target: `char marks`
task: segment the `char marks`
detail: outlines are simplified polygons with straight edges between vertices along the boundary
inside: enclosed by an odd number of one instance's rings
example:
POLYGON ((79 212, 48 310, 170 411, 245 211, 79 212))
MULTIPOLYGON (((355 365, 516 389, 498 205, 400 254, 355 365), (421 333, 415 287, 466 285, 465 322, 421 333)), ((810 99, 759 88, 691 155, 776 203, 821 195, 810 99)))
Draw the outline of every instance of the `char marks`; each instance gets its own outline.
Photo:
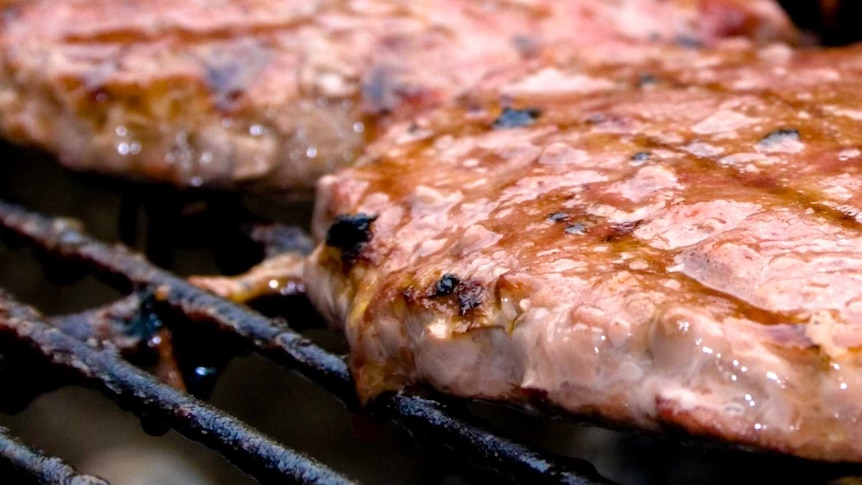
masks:
POLYGON ((326 245, 340 250, 342 263, 349 265, 353 263, 360 255, 366 243, 372 239, 371 225, 378 217, 362 213, 357 214, 344 214, 337 216, 327 232, 325 240, 326 245))
POLYGON ((492 127, 496 129, 518 128, 528 126, 534 123, 541 113, 540 109, 534 108, 516 109, 505 107, 499 117, 492 122, 492 127))

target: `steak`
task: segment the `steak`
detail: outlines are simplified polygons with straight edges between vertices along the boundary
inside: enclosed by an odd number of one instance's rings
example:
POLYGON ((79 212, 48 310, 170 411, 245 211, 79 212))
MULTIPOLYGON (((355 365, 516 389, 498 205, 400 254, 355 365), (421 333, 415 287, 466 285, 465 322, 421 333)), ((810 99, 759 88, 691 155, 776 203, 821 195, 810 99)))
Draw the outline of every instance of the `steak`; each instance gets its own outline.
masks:
POLYGON ((753 447, 825 461, 862 461, 862 146, 862 47, 822 51, 796 51, 784 46, 756 48, 740 42, 702 50, 655 44, 591 49, 493 76, 453 106, 392 127, 357 165, 320 179, 314 229, 321 243, 307 260, 304 277, 311 299, 332 322, 344 328, 351 347, 351 366, 362 398, 423 384, 459 396, 535 405, 647 429, 675 429, 753 447))
POLYGON ((57 155, 69 167, 138 176, 183 185, 234 186, 293 192, 309 189, 319 176, 352 162, 365 142, 389 124, 448 101, 499 68, 546 55, 556 43, 575 48, 632 39, 655 42, 673 40, 690 45, 707 44, 726 36, 747 36, 762 41, 793 39, 794 33, 780 9, 767 0, 670 0, 485 1, 403 2, 392 0, 336 1, 234 0, 36 0, 0 2, 0 133, 10 140, 37 145, 57 155))

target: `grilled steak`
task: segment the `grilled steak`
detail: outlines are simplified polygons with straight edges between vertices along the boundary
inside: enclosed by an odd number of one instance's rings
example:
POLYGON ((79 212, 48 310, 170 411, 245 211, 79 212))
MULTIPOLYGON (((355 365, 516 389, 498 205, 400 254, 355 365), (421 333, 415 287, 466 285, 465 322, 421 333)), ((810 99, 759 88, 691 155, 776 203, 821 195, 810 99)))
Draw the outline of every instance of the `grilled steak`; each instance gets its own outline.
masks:
POLYGON ((543 405, 650 429, 674 427, 736 443, 827 461, 862 461, 862 220, 862 47, 822 52, 734 45, 700 51, 658 45, 615 49, 618 60, 591 52, 497 76, 456 106, 395 127, 370 149, 367 160, 320 180, 315 226, 322 243, 306 263, 305 282, 316 305, 345 331, 352 349, 351 363, 361 395, 366 398, 421 382, 454 395, 543 405))
POLYGON ((716 0, 490 1, 449 0, 445 2, 232 0, 37 0, 0 2, 0 130, 5 137, 47 148, 69 167, 135 175, 185 185, 248 185, 280 191, 307 188, 321 175, 352 161, 365 140, 390 119, 408 119, 416 112, 447 100, 499 67, 542 56, 552 43, 587 46, 624 38, 676 40, 690 45, 707 44, 717 37, 743 35, 766 40, 794 35, 781 11, 769 1, 716 0))

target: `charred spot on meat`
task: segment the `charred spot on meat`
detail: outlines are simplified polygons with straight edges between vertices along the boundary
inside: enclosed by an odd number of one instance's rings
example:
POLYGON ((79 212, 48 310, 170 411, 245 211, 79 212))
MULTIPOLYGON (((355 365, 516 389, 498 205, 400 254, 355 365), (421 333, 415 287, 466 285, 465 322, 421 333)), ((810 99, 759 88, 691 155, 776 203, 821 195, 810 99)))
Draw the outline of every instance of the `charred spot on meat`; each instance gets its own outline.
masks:
POLYGON ((452 274, 444 274, 435 284, 433 289, 432 296, 437 297, 451 295, 461 282, 459 278, 452 274))
POLYGON ((459 314, 463 316, 472 310, 478 307, 482 304, 484 297, 484 289, 480 282, 474 281, 466 281, 456 286, 454 292, 455 296, 457 299, 459 307, 459 314))
POLYGON ((800 134, 798 129, 790 128, 781 128, 771 132, 766 135, 759 141, 758 146, 764 148, 771 148, 787 140, 798 141, 800 138, 800 134))
POLYGON ((350 264, 356 260, 365 244, 372 238, 371 225, 377 218, 377 216, 363 213, 356 214, 343 214, 337 216, 327 232, 325 241, 327 246, 336 248, 341 251, 341 259, 343 263, 350 264))
POLYGON ((659 79, 655 74, 649 73, 643 73, 638 76, 637 83, 636 83, 638 87, 645 87, 654 85, 659 83, 659 79))
POLYGON ((700 49, 704 47, 703 43, 700 39, 687 35, 681 35, 674 39, 675 43, 681 47, 689 49, 700 49))
POLYGON ((583 235, 587 233, 587 228, 585 224, 581 223, 571 224, 566 226, 564 230, 565 233, 571 235, 583 235))
POLYGON ((630 221, 619 223, 614 223, 607 225, 606 232, 602 240, 603 242, 607 243, 620 241, 623 238, 632 234, 642 222, 640 219, 636 221, 630 221))
POLYGON ((570 216, 565 212, 559 211, 550 214, 546 217, 549 222, 555 223, 567 220, 570 216))
POLYGON ((604 114, 600 113, 596 113, 591 115, 586 118, 586 123, 588 124, 595 125, 603 123, 608 120, 608 116, 604 114))
POLYGON ((454 295, 455 299, 458 303, 459 315, 463 316, 482 304, 484 297, 484 287, 480 282, 473 280, 463 281, 453 274, 447 273, 442 276, 433 286, 427 294, 433 298, 445 297, 454 295))
POLYGON ((533 124, 540 115, 540 111, 536 108, 514 109, 508 107, 503 109, 501 115, 495 119, 492 125, 494 129, 503 129, 525 127, 533 124))
POLYGON ((512 39, 512 44, 524 59, 526 59, 534 57, 541 52, 541 40, 534 36, 521 34, 519 35, 515 35, 512 39))
POLYGON ((365 110, 370 113, 383 115, 391 113, 394 108, 398 104, 399 98, 398 92, 399 88, 396 74, 393 68, 386 66, 375 66, 370 72, 367 79, 362 85, 362 92, 365 103, 365 110))
POLYGON ((638 165, 642 164, 646 162, 650 159, 652 155, 650 152, 642 151, 643 152, 638 152, 633 155, 630 160, 633 164, 638 165))

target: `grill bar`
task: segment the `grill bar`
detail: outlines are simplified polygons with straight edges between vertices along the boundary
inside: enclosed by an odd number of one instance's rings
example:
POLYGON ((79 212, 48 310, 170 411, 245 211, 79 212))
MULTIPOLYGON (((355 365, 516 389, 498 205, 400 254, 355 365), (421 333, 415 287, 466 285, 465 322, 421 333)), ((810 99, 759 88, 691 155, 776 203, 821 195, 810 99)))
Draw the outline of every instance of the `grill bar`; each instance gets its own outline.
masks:
POLYGON ((115 400, 121 407, 162 422, 189 438, 199 442, 221 453, 240 469, 264 483, 283 483, 287 480, 299 484, 349 484, 353 482, 312 459, 277 443, 236 419, 165 384, 128 363, 109 350, 96 350, 56 329, 46 322, 32 309, 15 301, 7 294, 0 292, 0 332, 29 347, 53 365, 115 400))
MULTIPOLYGON (((153 292, 157 299, 181 312, 192 320, 214 324, 221 330, 240 336, 246 344, 272 361, 297 370, 340 399, 350 408, 356 409, 358 404, 354 386, 347 366, 341 357, 329 353, 280 322, 269 319, 245 307, 235 304, 191 285, 181 278, 158 268, 123 246, 112 246, 101 242, 84 233, 75 222, 63 219, 52 219, 0 201, 0 226, 9 230, 36 246, 60 257, 88 264, 111 279, 153 292)), ((560 458, 494 434, 468 420, 448 414, 439 404, 418 397, 400 395, 381 398, 377 408, 382 414, 406 427, 411 432, 434 436, 436 442, 469 458, 478 465, 534 483, 555 483, 578 484, 607 483, 589 463, 580 460, 560 458)))
POLYGON ((85 311, 81 313, 57 316, 49 318, 49 322, 64 333, 84 342, 91 341, 108 341, 124 355, 133 354, 142 346, 142 337, 128 334, 127 327, 131 321, 142 312, 142 301, 139 295, 133 294, 105 306, 85 311))
POLYGON ((73 485, 110 485, 104 479, 78 473, 75 469, 58 458, 48 456, 28 446, 9 434, 7 429, 0 427, 0 460, 4 461, 23 478, 39 484, 52 485, 56 484, 73 485))
POLYGON ((385 398, 378 404, 387 410, 394 419, 415 434, 425 435, 429 442, 445 444, 453 451, 476 463, 490 464, 498 469, 505 469, 517 483, 555 483, 571 485, 587 485, 610 484, 607 480, 600 477, 592 465, 582 460, 555 457, 551 458, 519 443, 493 434, 449 413, 440 403, 414 396, 394 395, 385 398))
POLYGON ((340 357, 327 352, 285 325, 191 285, 183 279, 155 266, 123 246, 112 246, 103 243, 82 232, 74 221, 44 217, 4 202, 0 202, 0 224, 41 248, 61 257, 90 264, 105 275, 123 280, 138 288, 151 290, 156 298, 174 308, 193 320, 214 323, 222 330, 236 334, 268 358, 296 369, 338 397, 349 406, 356 405, 354 387, 346 365, 340 357))

